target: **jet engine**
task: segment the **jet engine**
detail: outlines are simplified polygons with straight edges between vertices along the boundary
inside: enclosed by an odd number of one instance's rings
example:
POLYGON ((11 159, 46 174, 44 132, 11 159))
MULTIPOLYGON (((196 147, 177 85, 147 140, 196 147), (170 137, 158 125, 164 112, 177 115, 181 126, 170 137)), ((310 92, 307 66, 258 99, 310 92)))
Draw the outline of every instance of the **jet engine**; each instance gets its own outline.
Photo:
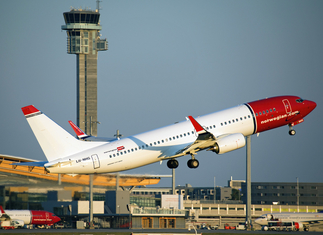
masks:
POLYGON ((240 133, 234 133, 236 134, 231 134, 221 138, 216 142, 214 147, 211 150, 217 153, 217 154, 221 154, 238 149, 244 147, 246 143, 244 135, 240 133))
POLYGON ((295 223, 295 229, 298 231, 300 231, 304 229, 305 232, 306 230, 305 231, 305 226, 303 226, 303 224, 299 222, 295 222, 294 225, 295 223))

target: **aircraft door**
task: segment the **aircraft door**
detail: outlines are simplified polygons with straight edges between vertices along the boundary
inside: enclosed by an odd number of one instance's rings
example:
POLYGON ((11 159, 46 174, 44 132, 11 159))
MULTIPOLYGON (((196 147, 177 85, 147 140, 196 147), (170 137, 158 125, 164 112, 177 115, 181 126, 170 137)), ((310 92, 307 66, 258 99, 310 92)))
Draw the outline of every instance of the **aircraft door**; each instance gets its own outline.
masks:
POLYGON ((288 99, 286 99, 282 100, 283 103, 287 114, 288 114, 292 112, 292 109, 290 103, 288 99))
POLYGON ((95 154, 90 157, 92 157, 93 165, 94 169, 96 169, 100 167, 100 163, 98 155, 95 154))

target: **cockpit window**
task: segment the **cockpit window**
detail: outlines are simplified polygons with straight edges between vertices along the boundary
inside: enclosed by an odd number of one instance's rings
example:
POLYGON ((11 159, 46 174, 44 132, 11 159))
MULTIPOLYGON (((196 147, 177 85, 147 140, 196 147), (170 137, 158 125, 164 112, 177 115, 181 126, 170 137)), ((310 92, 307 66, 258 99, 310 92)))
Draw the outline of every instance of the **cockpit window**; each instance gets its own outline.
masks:
POLYGON ((296 102, 299 103, 303 103, 304 100, 301 98, 300 99, 296 99, 296 102))

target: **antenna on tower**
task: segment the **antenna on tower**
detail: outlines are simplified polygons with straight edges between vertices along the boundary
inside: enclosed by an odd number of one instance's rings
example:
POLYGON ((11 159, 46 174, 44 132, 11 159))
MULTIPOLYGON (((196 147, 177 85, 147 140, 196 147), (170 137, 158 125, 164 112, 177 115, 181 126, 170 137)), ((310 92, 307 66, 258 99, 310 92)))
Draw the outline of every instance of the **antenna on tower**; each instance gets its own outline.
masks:
POLYGON ((97 11, 98 12, 100 12, 100 2, 103 2, 99 0, 97 0, 96 3, 97 7, 96 5, 97 11))

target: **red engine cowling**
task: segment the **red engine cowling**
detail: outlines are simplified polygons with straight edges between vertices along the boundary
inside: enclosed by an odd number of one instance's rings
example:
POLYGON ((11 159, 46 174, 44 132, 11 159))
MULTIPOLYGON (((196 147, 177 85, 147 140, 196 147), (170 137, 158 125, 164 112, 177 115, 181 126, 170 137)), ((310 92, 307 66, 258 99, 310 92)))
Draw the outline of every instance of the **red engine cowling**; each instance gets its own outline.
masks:
POLYGON ((244 135, 243 135, 240 133, 234 133, 236 134, 231 134, 222 138, 219 139, 215 144, 213 151, 217 153, 217 154, 221 154, 238 149, 244 147, 246 143, 244 135))

